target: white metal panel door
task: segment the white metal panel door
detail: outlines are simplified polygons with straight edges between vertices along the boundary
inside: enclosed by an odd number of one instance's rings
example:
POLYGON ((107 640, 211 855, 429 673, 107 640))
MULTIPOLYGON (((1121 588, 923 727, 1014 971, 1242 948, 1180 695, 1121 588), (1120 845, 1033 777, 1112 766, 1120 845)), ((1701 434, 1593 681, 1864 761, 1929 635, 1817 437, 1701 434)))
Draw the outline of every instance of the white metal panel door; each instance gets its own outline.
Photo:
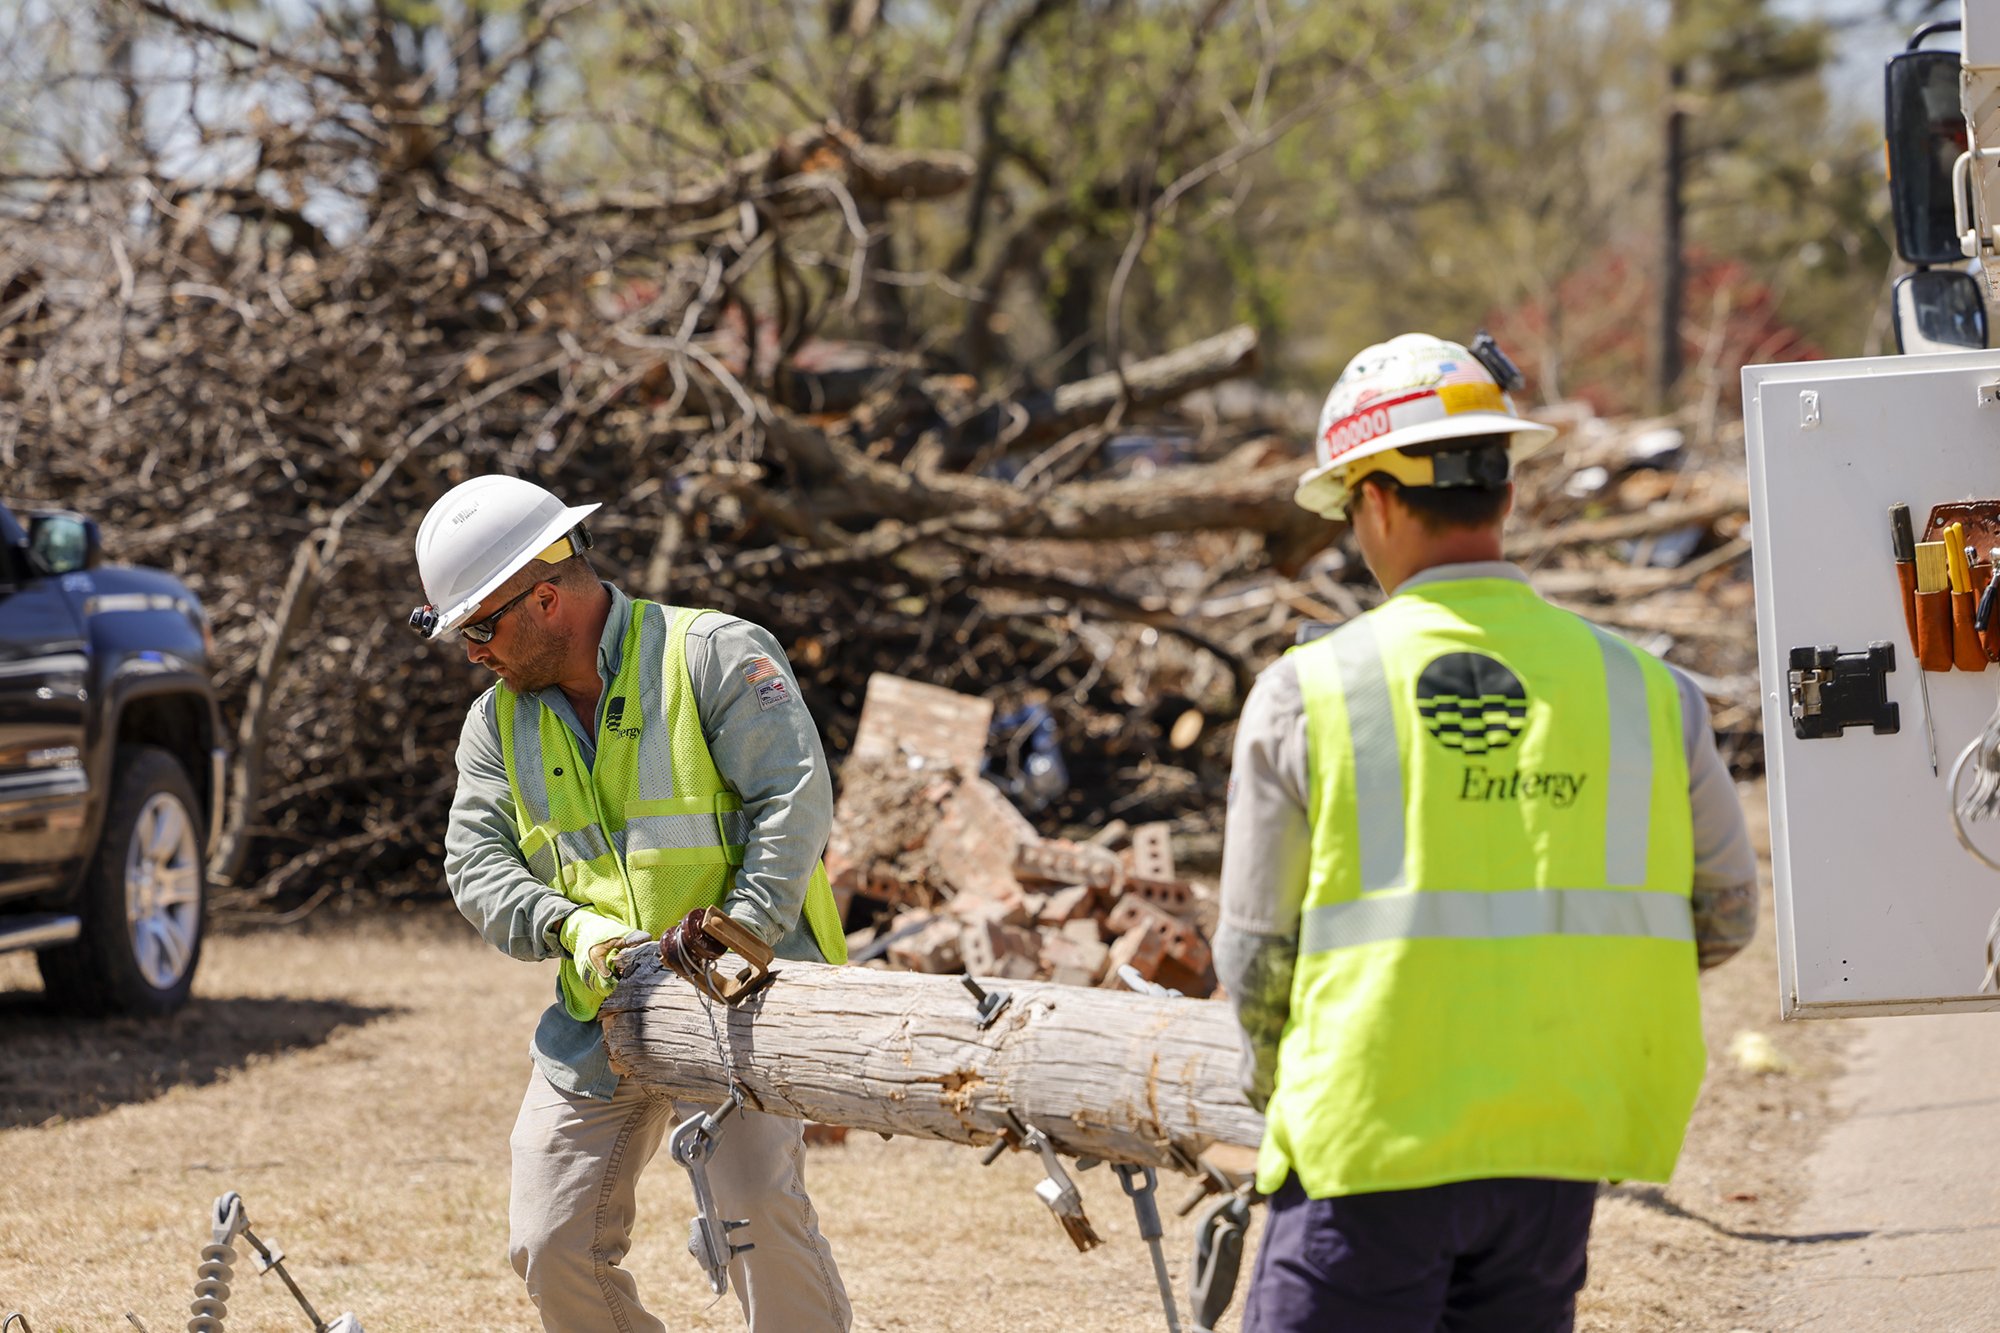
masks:
MULTIPOLYGON (((2000 351, 1750 367, 1743 371, 1757 614, 1783 1013, 1794 1018, 2000 1008, 2000 996, 1979 994, 1988 926, 2000 904, 2000 877, 1965 854, 1952 833, 1947 787, 1953 761, 1994 712, 2000 669, 1928 674, 1939 774, 1931 772, 1915 654, 1906 629, 1892 556, 1889 506, 1907 502, 1919 535, 1935 503, 2000 496, 2000 401, 1982 405, 1982 385, 2000 397, 2000 351), (1787 677, 1790 650, 1801 645, 1864 651, 1875 640, 1894 644, 1896 669, 1887 677, 1888 695, 1900 708, 1900 731, 1888 736, 1855 726, 1832 738, 1801 740, 1794 733, 1787 677)), ((1987 853, 2000 855, 2000 824, 1972 826, 1987 853)))

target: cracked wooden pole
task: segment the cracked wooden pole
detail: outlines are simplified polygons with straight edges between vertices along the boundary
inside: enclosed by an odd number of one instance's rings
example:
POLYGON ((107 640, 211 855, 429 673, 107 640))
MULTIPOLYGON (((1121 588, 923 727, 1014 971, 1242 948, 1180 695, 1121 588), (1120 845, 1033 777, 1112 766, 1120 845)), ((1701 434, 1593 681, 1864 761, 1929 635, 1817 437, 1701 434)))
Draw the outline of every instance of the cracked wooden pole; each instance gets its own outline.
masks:
POLYGON ((613 1069, 682 1100, 713 1103, 727 1094, 717 1034, 728 1044, 732 1069, 750 1104, 767 1112, 857 1129, 978 1145, 995 1141, 1012 1111, 1068 1155, 1186 1170, 1215 1143, 1256 1147, 1264 1122, 1238 1089, 1238 1029, 1226 1004, 1027 981, 980 980, 986 992, 1006 992, 1010 1000, 989 1028, 980 1029, 978 1004, 959 978, 782 961, 771 984, 733 1008, 713 1007, 714 1029, 694 988, 649 956, 627 975, 600 1011, 613 1069))

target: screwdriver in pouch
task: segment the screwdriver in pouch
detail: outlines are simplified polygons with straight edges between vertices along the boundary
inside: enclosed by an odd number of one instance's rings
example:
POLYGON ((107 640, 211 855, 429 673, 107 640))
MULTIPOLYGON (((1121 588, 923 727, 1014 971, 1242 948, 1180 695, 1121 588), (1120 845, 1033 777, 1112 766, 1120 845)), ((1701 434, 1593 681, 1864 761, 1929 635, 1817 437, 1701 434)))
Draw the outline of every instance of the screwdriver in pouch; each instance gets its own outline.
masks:
MULTIPOLYGON (((1892 548, 1913 660, 1917 652, 1914 595, 1917 588, 1916 551, 1910 512, 1907 504, 1899 503, 1890 508, 1892 528, 1892 548)), ((1919 660, 1917 669, 1925 726, 1928 759, 1933 776, 1938 774, 1935 739, 1926 675, 1919 660)))
POLYGON ((1993 574, 1986 587, 1982 592, 1976 609, 1975 620, 1975 629, 1984 635, 1991 621, 1996 601, 1996 595, 2000 593, 2000 547, 1994 547, 1991 552, 1993 559, 1993 574))

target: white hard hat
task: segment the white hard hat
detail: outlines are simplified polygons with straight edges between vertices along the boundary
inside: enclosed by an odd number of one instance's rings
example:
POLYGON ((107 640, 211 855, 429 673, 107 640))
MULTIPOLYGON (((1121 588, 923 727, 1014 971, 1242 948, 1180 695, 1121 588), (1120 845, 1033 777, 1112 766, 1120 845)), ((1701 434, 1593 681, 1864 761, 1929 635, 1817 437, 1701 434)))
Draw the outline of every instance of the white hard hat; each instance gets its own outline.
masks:
POLYGON ((1317 465, 1300 479, 1294 497, 1301 506, 1330 518, 1343 516, 1351 481, 1366 473, 1354 465, 1370 457, 1409 446, 1462 437, 1511 433, 1510 456, 1517 460, 1537 451, 1556 435, 1553 428, 1520 417, 1492 371, 1465 346, 1414 332, 1368 347, 1352 359, 1331 390, 1321 412, 1315 448, 1317 465))
POLYGON ((596 504, 570 508, 547 489, 525 480, 500 474, 471 478, 448 492, 426 513, 415 542, 415 553, 428 605, 411 618, 425 638, 437 638, 457 630, 486 599, 520 569, 600 507, 596 504))

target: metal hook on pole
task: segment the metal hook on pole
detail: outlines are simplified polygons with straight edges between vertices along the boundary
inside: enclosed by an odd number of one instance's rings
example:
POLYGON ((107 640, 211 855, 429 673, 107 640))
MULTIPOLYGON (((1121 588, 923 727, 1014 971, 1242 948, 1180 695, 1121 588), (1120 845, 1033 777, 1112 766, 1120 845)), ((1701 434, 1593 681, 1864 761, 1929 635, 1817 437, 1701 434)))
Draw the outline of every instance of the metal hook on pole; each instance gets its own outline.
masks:
POLYGON ((729 1233, 748 1225, 748 1219, 729 1220, 722 1217, 708 1179, 707 1165, 715 1152, 725 1119, 742 1105, 741 1088, 732 1082, 730 1098, 715 1112, 701 1112, 687 1118, 672 1131, 667 1144, 671 1158, 688 1172, 697 1210, 690 1226, 689 1251, 703 1268, 713 1294, 720 1297, 728 1291, 728 1264, 737 1256, 754 1248, 754 1243, 733 1244, 729 1233))
POLYGON ((1168 1333, 1180 1333, 1178 1310, 1171 1280, 1166 1265, 1162 1241, 1163 1229, 1156 1197, 1157 1174, 1154 1168, 1116 1162, 1114 1167, 1126 1195, 1132 1199, 1140 1237, 1148 1244, 1155 1276, 1165 1313, 1168 1333))

